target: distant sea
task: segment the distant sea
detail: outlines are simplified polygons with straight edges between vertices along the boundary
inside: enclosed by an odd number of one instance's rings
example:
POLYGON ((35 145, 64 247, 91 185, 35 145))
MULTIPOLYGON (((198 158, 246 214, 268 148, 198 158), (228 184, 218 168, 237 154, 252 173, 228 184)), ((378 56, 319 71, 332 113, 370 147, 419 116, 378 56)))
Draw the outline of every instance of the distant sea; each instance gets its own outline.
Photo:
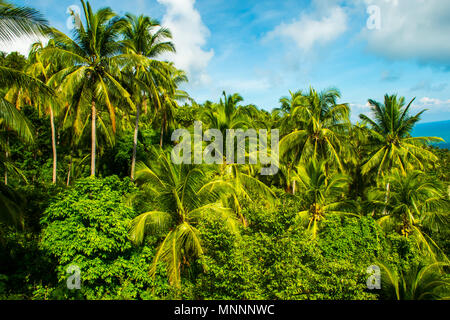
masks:
POLYGON ((417 123, 412 132, 412 136, 416 137, 425 136, 439 137, 444 138, 445 142, 433 144, 440 148, 450 149, 450 119, 445 121, 434 122, 426 123, 417 123))

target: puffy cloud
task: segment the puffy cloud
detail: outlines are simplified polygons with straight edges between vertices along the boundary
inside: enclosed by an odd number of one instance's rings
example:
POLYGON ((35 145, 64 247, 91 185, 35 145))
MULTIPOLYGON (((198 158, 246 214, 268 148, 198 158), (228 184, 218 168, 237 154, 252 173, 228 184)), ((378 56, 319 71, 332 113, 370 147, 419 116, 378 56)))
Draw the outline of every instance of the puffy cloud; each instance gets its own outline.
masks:
POLYGON ((320 5, 321 2, 316 1, 316 7, 314 12, 310 13, 301 13, 299 18, 289 23, 282 23, 276 27, 266 35, 266 39, 283 38, 293 41, 302 51, 309 51, 317 45, 323 45, 335 40, 348 29, 347 22, 348 18, 344 9, 339 6, 335 6, 331 7, 320 5))
POLYGON ((370 116, 371 108, 370 110, 370 105, 367 101, 365 104, 357 103, 349 103, 350 111, 350 120, 354 123, 359 122, 361 121, 359 117, 360 114, 365 114, 369 116, 370 116))
POLYGON ((450 66, 450 41, 447 40, 450 33, 450 1, 434 0, 395 0, 364 0, 366 7, 375 6, 379 8, 380 25, 380 29, 370 29, 366 28, 362 31, 362 35, 367 41, 368 49, 384 57, 395 60, 407 60, 412 59, 424 63, 443 64, 446 66, 450 66))
POLYGON ((411 113, 414 114, 420 111, 425 109, 427 110, 422 117, 424 119, 427 121, 439 121, 447 119, 450 112, 450 99, 445 100, 437 98, 429 97, 423 97, 416 100, 411 107, 411 113))
POLYGON ((173 35, 173 40, 177 50, 176 54, 170 54, 166 57, 175 63, 178 68, 185 70, 194 82, 205 83, 209 82, 209 77, 206 71, 207 66, 214 55, 213 49, 207 51, 202 48, 206 43, 210 33, 209 29, 203 24, 200 13, 194 8, 195 0, 158 0, 159 3, 165 6, 166 10, 162 20, 162 25, 169 28, 173 35))
POLYGON ((437 98, 424 97, 419 100, 419 101, 421 105, 426 106, 426 105, 430 106, 437 105, 441 105, 450 104, 450 99, 446 100, 437 99, 437 98))
POLYGON ((11 41, 4 42, 0 41, 0 51, 6 52, 7 53, 14 52, 18 52, 26 57, 27 57, 31 48, 31 45, 36 42, 39 41, 43 42, 45 45, 48 41, 47 37, 41 36, 36 36, 23 36, 19 38, 17 38, 11 41))

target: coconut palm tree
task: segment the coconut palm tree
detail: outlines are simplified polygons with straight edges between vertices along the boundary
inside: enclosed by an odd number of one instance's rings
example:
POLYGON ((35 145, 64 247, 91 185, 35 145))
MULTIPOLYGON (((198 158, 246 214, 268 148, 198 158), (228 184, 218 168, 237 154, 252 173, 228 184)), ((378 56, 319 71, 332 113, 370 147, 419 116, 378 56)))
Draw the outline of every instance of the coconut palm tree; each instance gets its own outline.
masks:
POLYGON ((370 133, 370 129, 363 123, 357 123, 352 125, 349 133, 347 142, 346 155, 343 159, 343 163, 346 173, 350 176, 352 181, 350 187, 350 198, 356 200, 359 198, 365 200, 367 188, 374 184, 377 176, 365 174, 367 175, 362 175, 362 167, 364 163, 366 155, 369 151, 368 146, 368 137, 370 133))
POLYGON ((9 187, 5 185, 0 185, 0 222, 5 224, 9 226, 12 226, 20 230, 24 228, 24 211, 21 205, 24 203, 24 199, 19 194, 9 187))
POLYGON ((295 179, 299 182, 299 186, 302 191, 300 193, 303 200, 303 204, 304 210, 298 213, 299 221, 307 224, 307 227, 312 233, 313 240, 317 237, 318 230, 320 222, 326 219, 327 215, 336 214, 358 216, 348 211, 343 211, 351 208, 350 203, 343 201, 342 197, 348 189, 349 178, 342 174, 334 174, 327 177, 326 170, 326 161, 319 162, 312 158, 306 165, 299 165, 295 179))
POLYGON ((414 116, 409 116, 409 110, 412 104, 415 99, 411 100, 405 107, 405 97, 398 98, 396 95, 385 95, 384 100, 384 104, 373 100, 369 100, 374 119, 362 114, 359 117, 371 127, 371 133, 369 145, 372 149, 365 163, 362 168, 362 173, 366 174, 375 168, 378 175, 384 172, 388 172, 393 168, 398 168, 403 172, 412 167, 423 169, 426 162, 432 161, 436 161, 437 157, 431 152, 422 147, 426 143, 436 141, 444 141, 440 138, 434 137, 411 137, 411 132, 414 126, 420 119, 420 116, 427 110, 422 110, 414 116))
POLYGON ((437 262, 428 265, 424 265, 413 267, 407 271, 402 270, 400 273, 395 272, 384 264, 378 263, 381 267, 381 298, 391 300, 429 300, 450 299, 450 282, 442 270, 443 267, 448 267, 449 264, 437 262))
POLYGON ((293 128, 300 128, 302 119, 297 118, 297 119, 293 118, 293 113, 296 108, 303 105, 305 102, 305 98, 302 91, 299 90, 294 92, 289 91, 289 96, 282 97, 279 101, 281 105, 279 108, 275 108, 273 112, 279 112, 282 117, 281 117, 278 125, 281 131, 281 134, 284 135, 291 133, 293 128))
POLYGON ((343 168, 340 153, 341 154, 343 134, 349 129, 349 108, 347 104, 338 104, 336 99, 340 98, 340 92, 336 89, 330 89, 319 93, 311 88, 308 94, 301 97, 296 97, 295 105, 300 104, 291 111, 289 116, 296 121, 294 124, 300 123, 300 127, 294 128, 295 130, 284 137, 280 142, 280 157, 287 155, 305 163, 312 157, 316 159, 332 159, 338 166, 341 171, 343 168))
MULTIPOLYGON (((243 97, 236 93, 232 95, 227 95, 225 91, 223 91, 223 101, 221 98, 219 104, 206 103, 203 112, 203 117, 208 127, 219 130, 223 137, 223 147, 228 145, 227 139, 231 136, 227 135, 227 130, 232 129, 238 129, 247 127, 252 121, 252 115, 256 111, 254 107, 248 107, 238 106, 239 102, 243 101, 243 97)), ((222 170, 226 177, 234 179, 240 186, 239 173, 245 167, 248 174, 249 166, 240 166, 234 164, 234 159, 227 161, 225 152, 223 155, 224 163, 222 170)), ((237 147, 244 147, 244 150, 239 150, 244 153, 246 157, 250 155, 245 149, 245 145, 241 146, 237 145, 237 147)), ((257 154, 252 154, 253 158, 257 159, 257 154)), ((232 137, 233 141, 233 148, 235 148, 234 137, 232 137)), ((247 174, 246 176, 251 177, 247 174)))
MULTIPOLYGON (((6 42, 16 39, 21 36, 37 35, 47 30, 48 23, 37 10, 26 7, 17 7, 10 4, 5 1, 0 0, 0 41, 6 42)), ((24 141, 30 143, 34 141, 32 127, 24 116, 18 111, 16 107, 8 101, 2 96, 0 99, 0 128, 7 131, 12 130, 24 141)), ((51 96, 52 91, 40 81, 26 74, 22 70, 18 70, 5 66, 0 66, 0 87, 4 88, 21 87, 29 89, 43 96, 51 96)), ((19 201, 14 192, 6 187, 2 187, 0 191, 0 220, 9 224, 23 227, 23 222, 20 212, 21 210, 17 203, 19 201)), ((5 184, 7 183, 6 176, 6 171, 15 168, 8 158, 9 148, 7 135, 0 135, 0 166, 5 169, 5 184)))
MULTIPOLYGON (((0 81, 0 85, 8 91, 0 96, 0 166, 4 169, 5 175, 4 184, 8 185, 8 171, 19 172, 18 170, 10 160, 9 138, 12 133, 17 134, 20 139, 27 143, 33 143, 34 137, 32 126, 19 110, 23 104, 29 102, 22 95, 16 94, 24 91, 31 90, 37 95, 49 97, 49 92, 44 84, 38 80, 33 78, 26 74, 21 70, 8 67, 0 66, 0 73, 4 74, 0 81)), ((23 66, 17 66, 18 68, 23 69, 23 66)))
POLYGON ((232 129, 243 128, 250 123, 249 109, 237 105, 244 100, 237 92, 232 95, 227 95, 225 91, 223 91, 223 101, 221 98, 219 104, 206 104, 203 115, 209 128, 218 129, 225 138, 227 129, 232 129))
MULTIPOLYGON (((11 41, 21 36, 39 35, 48 30, 48 23, 37 10, 27 7, 17 7, 3 0, 0 0, 0 41, 11 41)), ((0 87, 5 88, 9 88, 13 86, 26 88, 35 90, 42 95, 51 96, 51 90, 41 82, 26 74, 21 70, 14 69, 7 66, 0 66, 0 87)), ((0 124, 10 130, 14 130, 19 136, 29 142, 33 141, 33 135, 30 126, 26 120, 15 107, 2 96, 0 99, 0 124)), ((6 147, 4 141, 0 143, 2 147, 6 147)))
POLYGON ((133 101, 137 102, 136 107, 135 128, 133 142, 133 150, 131 168, 131 179, 134 179, 134 173, 135 169, 137 141, 139 129, 139 120, 141 105, 146 99, 150 99, 155 111, 160 109, 161 105, 156 86, 155 79, 159 78, 161 83, 168 80, 164 77, 166 73, 164 69, 168 66, 154 59, 167 52, 175 52, 175 48, 172 42, 168 41, 173 37, 169 30, 160 26, 158 21, 149 17, 141 15, 138 17, 131 14, 126 14, 126 24, 122 31, 124 35, 125 52, 130 52, 151 59, 147 68, 141 65, 134 66, 130 71, 130 77, 126 77, 128 83, 133 87, 128 90, 132 95, 133 101))
POLYGON ((40 35, 46 31, 48 27, 48 22, 37 10, 27 7, 17 7, 3 0, 0 0, 0 41, 10 41, 22 36, 40 35))
MULTIPOLYGON (((226 199, 226 203, 233 208, 246 227, 246 221, 241 212, 241 199, 253 201, 253 194, 260 194, 271 203, 275 196, 269 187, 255 177, 255 173, 259 167, 252 165, 237 164, 232 161, 227 161, 226 154, 223 154, 223 163, 219 168, 219 175, 221 179, 234 185, 235 192, 226 199)), ((223 90, 223 101, 221 98, 219 104, 207 103, 203 114, 207 127, 217 129, 222 133, 224 140, 222 145, 226 146, 228 136, 226 132, 230 129, 236 129, 248 127, 250 123, 260 122, 257 115, 259 112, 256 107, 252 105, 246 106, 238 106, 239 102, 243 101, 243 97, 236 93, 228 96, 223 90)), ((247 152, 245 145, 237 145, 238 148, 245 148, 242 151, 246 158, 251 156, 257 159, 257 150, 253 153, 247 152)), ((233 148, 236 147, 233 143, 233 148)))
POLYGON ((190 100, 188 93, 179 89, 180 84, 188 81, 187 74, 183 71, 175 68, 172 63, 168 63, 166 68, 165 77, 161 77, 158 79, 157 86, 159 93, 159 99, 161 103, 161 107, 158 113, 161 118, 160 145, 161 148, 163 145, 164 132, 169 131, 169 126, 173 126, 176 110, 178 107, 178 102, 190 100))
MULTIPOLYGON (((51 135, 53 159, 53 166, 52 183, 55 184, 57 177, 57 158, 56 141, 55 118, 55 113, 59 112, 61 103, 54 95, 50 97, 33 92, 24 88, 18 88, 16 87, 7 94, 16 94, 15 101, 20 101, 24 99, 30 104, 36 106, 41 115, 41 108, 49 116, 50 120, 51 135)), ((58 71, 58 67, 56 63, 44 63, 41 57, 41 53, 44 47, 43 43, 39 41, 33 44, 30 51, 28 59, 28 64, 25 69, 25 72, 34 78, 38 79, 47 85, 51 87, 50 80, 52 75, 58 71)), ((54 45, 52 40, 50 40, 46 47, 51 47, 54 45)), ((54 83, 53 85, 54 89, 56 89, 54 83)))
POLYGON ((257 167, 256 165, 228 164, 225 162, 218 167, 218 177, 217 179, 233 186, 233 192, 223 197, 223 200, 227 207, 232 208, 239 218, 245 227, 247 227, 247 221, 242 213, 242 205, 241 203, 243 199, 252 202, 254 201, 256 196, 260 196, 270 204, 272 205, 276 197, 273 191, 265 184, 256 177, 257 167))
POLYGON ((119 40, 120 32, 126 23, 121 19, 109 8, 103 8, 94 13, 89 3, 81 0, 84 12, 85 25, 82 21, 75 30, 73 39, 53 28, 51 34, 55 43, 55 47, 43 49, 42 56, 45 61, 56 61, 65 67, 53 76, 51 81, 55 81, 61 84, 61 90, 67 93, 66 99, 70 102, 69 111, 73 108, 76 115, 74 125, 77 133, 80 134, 85 123, 86 112, 90 112, 91 128, 91 176, 95 176, 96 156, 96 138, 97 118, 103 123, 98 109, 103 106, 107 108, 113 133, 116 128, 115 107, 112 103, 113 97, 121 97, 134 110, 135 106, 126 89, 120 84, 121 66, 132 63, 147 65, 146 59, 132 53, 122 54, 123 45, 119 40))
POLYGON ((137 163, 136 182, 144 188, 148 188, 155 196, 159 205, 151 211, 142 214, 133 219, 130 234, 132 240, 138 244, 143 242, 146 233, 162 236, 163 239, 158 248, 149 272, 154 276, 158 262, 164 262, 167 267, 167 272, 170 283, 179 288, 181 280, 181 268, 202 255, 204 251, 201 242, 200 231, 195 227, 205 215, 218 215, 225 221, 230 228, 236 232, 236 220, 231 210, 221 205, 220 198, 225 192, 232 192, 232 186, 221 181, 214 181, 214 171, 210 171, 205 167, 198 167, 190 165, 174 165, 170 160, 170 154, 153 149, 154 160, 149 166, 141 162, 137 163))
MULTIPOLYGON (((26 7, 18 7, 8 3, 4 0, 0 0, 0 41, 10 41, 16 39, 21 36, 27 36, 39 34, 48 30, 48 23, 38 11, 34 9, 26 7)), ((40 90, 41 94, 46 95, 51 95, 51 91, 42 82, 38 81, 19 70, 5 66, 0 66, 0 87, 7 88, 15 85, 19 87, 26 87, 40 90)), ((32 135, 26 123, 19 113, 14 110, 10 104, 2 97, 0 100, 0 117, 9 127, 17 130, 18 134, 27 139, 32 139, 32 135)))
POLYGON ((289 92, 289 96, 285 96, 281 98, 280 99, 279 101, 281 105, 281 107, 275 110, 279 110, 286 114, 288 114, 292 113, 294 109, 301 105, 303 102, 304 97, 302 92, 303 91, 299 90, 294 92, 290 91, 289 92))
POLYGON ((398 169, 391 174, 385 177, 377 188, 370 190, 368 198, 374 209, 379 209, 378 218, 378 222, 387 229, 393 229, 406 237, 412 235, 426 250, 436 261, 436 256, 435 251, 441 251, 436 243, 424 232, 423 227, 438 231, 448 225, 450 205, 439 183, 426 177, 421 171, 408 171, 405 175, 398 169), (387 184, 391 185, 388 195, 383 186, 387 184))

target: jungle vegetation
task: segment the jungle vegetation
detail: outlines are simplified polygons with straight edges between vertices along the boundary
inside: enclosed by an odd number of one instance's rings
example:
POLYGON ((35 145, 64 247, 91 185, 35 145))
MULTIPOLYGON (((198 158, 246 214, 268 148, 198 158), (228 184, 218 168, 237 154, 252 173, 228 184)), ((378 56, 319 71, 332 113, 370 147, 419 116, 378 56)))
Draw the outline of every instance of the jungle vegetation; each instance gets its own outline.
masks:
POLYGON ((42 33, 49 39, 48 43, 34 43, 28 57, 16 53, 0 54, 0 299, 421 299, 445 299, 450 296, 448 255, 450 250, 449 234, 449 150, 435 148, 429 143, 443 140, 438 137, 412 137, 411 132, 425 110, 415 114, 409 110, 414 100, 390 93, 382 97, 370 97, 371 115, 360 115, 359 123, 350 123, 350 105, 341 101, 341 93, 336 87, 319 90, 311 88, 289 92, 270 113, 246 102, 239 93, 224 93, 213 102, 197 103, 182 87, 188 80, 186 73, 161 58, 164 53, 176 51, 170 30, 151 17, 128 14, 121 16, 108 7, 94 12, 89 3, 82 0, 82 22, 69 36, 50 26, 43 16, 33 8, 17 7, 0 0, 0 39, 5 42, 24 35, 42 33), (203 121, 203 130, 252 129, 280 130, 278 173, 262 177, 259 164, 174 164, 169 156, 174 144, 170 135, 177 128, 192 130, 195 121, 203 121), (368 290, 366 269, 372 265, 380 265, 382 285, 380 290, 368 290), (81 289, 67 289, 67 268, 72 265, 80 267, 81 289))

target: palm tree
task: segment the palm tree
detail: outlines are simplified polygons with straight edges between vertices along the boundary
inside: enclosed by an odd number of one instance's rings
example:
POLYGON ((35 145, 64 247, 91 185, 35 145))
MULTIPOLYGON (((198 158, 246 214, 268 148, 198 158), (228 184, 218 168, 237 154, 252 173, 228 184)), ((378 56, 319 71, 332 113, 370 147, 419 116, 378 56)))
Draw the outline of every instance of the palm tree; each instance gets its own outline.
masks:
MULTIPOLYGON (((24 229, 24 219, 23 221, 24 214, 23 209, 21 205, 25 200, 16 192, 7 186, 5 185, 0 185, 0 222, 1 222, 9 226, 13 226, 17 229, 24 229)), ((1 237, 1 230, 0 235, 1 237)))
POLYGON ((404 173, 408 167, 414 165, 422 169, 425 161, 436 161, 437 157, 431 152, 422 147, 424 143, 435 141, 444 141, 440 138, 432 137, 411 137, 411 132, 414 126, 420 119, 420 116, 427 110, 422 110, 414 116, 409 116, 409 111, 414 99, 405 107, 405 98, 394 95, 385 95, 383 104, 373 100, 369 100, 374 119, 369 118, 365 115, 360 115, 361 119, 369 124, 371 131, 369 146, 372 147, 372 151, 362 168, 362 173, 366 174, 373 169, 377 168, 377 174, 379 175, 383 172, 388 172, 394 167, 398 168, 404 173))
POLYGON ((173 126, 175 114, 178 107, 178 101, 190 100, 188 93, 179 89, 179 85, 188 81, 187 74, 183 71, 175 68, 172 63, 168 63, 166 71, 166 77, 159 79, 158 83, 159 98, 161 103, 161 107, 159 111, 161 118, 160 147, 164 146, 163 145, 164 132, 169 130, 169 126, 173 126))
MULTIPOLYGON (((205 121, 207 126, 210 128, 218 130, 222 133, 223 139, 223 146, 227 146, 227 139, 231 136, 227 134, 227 130, 244 128, 248 126, 252 120, 251 114, 255 112, 254 107, 248 107, 238 106, 239 102, 243 101, 242 96, 237 93, 228 96, 224 90, 222 93, 223 97, 218 104, 207 102, 204 107, 202 116, 205 121)), ((226 154, 223 154, 224 163, 227 163, 226 154)), ((232 166, 228 166, 227 170, 231 170, 232 166)), ((248 155, 244 147, 244 152, 247 157, 248 155)), ((233 149, 235 146, 233 140, 233 149)), ((235 161, 231 159, 230 163, 235 161)), ((251 156, 257 156, 256 154, 251 156)))
POLYGON ((302 193, 304 210, 298 213, 298 217, 302 222, 306 222, 309 230, 311 230, 314 240, 317 236, 320 221, 326 220, 326 216, 331 214, 350 215, 357 215, 343 210, 347 207, 350 207, 349 204, 342 200, 342 195, 348 190, 348 177, 342 174, 334 174, 329 177, 326 174, 326 161, 319 162, 313 158, 305 165, 299 165, 296 179, 299 183, 302 193))
POLYGON ((0 41, 10 41, 16 39, 21 36, 38 35, 44 33, 48 27, 48 22, 37 10, 27 7, 17 7, 3 0, 0 0, 0 41))
POLYGON ((218 129, 226 138, 226 129, 233 129, 242 128, 249 124, 250 118, 248 109, 238 105, 238 103, 243 101, 242 96, 237 93, 228 96, 224 90, 223 93, 223 101, 221 98, 219 104, 207 104, 204 112, 204 116, 209 127, 211 128, 218 129))
POLYGON ((343 135, 347 130, 349 126, 349 108, 347 104, 338 104, 336 99, 340 98, 340 92, 336 89, 330 89, 319 93, 311 88, 309 94, 302 97, 295 97, 295 108, 291 112, 289 116, 295 120, 294 124, 300 123, 300 127, 285 136, 280 142, 280 156, 288 155, 304 163, 312 157, 316 159, 326 159, 331 158, 338 166, 341 171, 343 170, 340 154, 342 148, 341 143, 343 135))
POLYGON ((153 210, 140 215, 133 220, 130 235, 132 240, 138 244, 143 242, 146 233, 157 235, 163 235, 164 239, 158 248, 150 270, 151 275, 155 275, 157 264, 162 261, 166 264, 168 277, 171 284, 179 287, 181 280, 181 267, 189 264, 192 260, 201 256, 204 251, 201 243, 200 232, 196 227, 199 220, 208 215, 219 215, 235 231, 236 221, 230 209, 223 207, 219 200, 224 193, 232 191, 231 186, 213 179, 214 171, 210 171, 205 167, 200 168, 190 165, 174 165, 170 160, 170 156, 161 151, 152 150, 156 159, 148 166, 140 161, 137 165, 137 183, 150 190, 156 197, 159 206, 153 210))
MULTIPOLYGON (((257 165, 248 165, 232 163, 227 163, 226 153, 222 154, 223 160, 223 164, 218 167, 218 175, 222 182, 233 184, 234 192, 224 199, 227 206, 234 209, 244 225, 247 226, 246 220, 242 213, 241 199, 245 199, 249 201, 253 201, 253 195, 258 193, 270 202, 276 197, 269 187, 255 177, 257 165)), ((207 127, 217 129, 222 133, 224 138, 223 145, 227 144, 226 139, 229 137, 226 132, 227 130, 247 127, 251 123, 257 123, 261 119, 258 119, 259 110, 254 105, 242 106, 238 106, 239 102, 243 101, 243 97, 236 93, 228 95, 223 91, 223 97, 218 104, 207 102, 203 111, 203 117, 206 121, 207 127)), ((251 156, 257 159, 258 150, 254 155, 247 152, 245 145, 238 145, 237 148, 244 147, 243 153, 247 157, 251 156)), ((261 124, 264 128, 268 124, 261 124)))
POLYGON ((152 104, 157 111, 160 107, 160 103, 155 81, 155 78, 164 78, 166 65, 153 59, 166 52, 176 52, 172 42, 165 40, 170 40, 172 36, 169 30, 160 26, 158 21, 142 15, 138 17, 131 14, 126 14, 126 24, 122 32, 124 35, 125 52, 131 52, 138 55, 152 59, 149 63, 150 67, 146 68, 140 64, 131 69, 131 76, 128 82, 135 86, 129 90, 132 95, 134 101, 139 101, 136 105, 136 111, 135 126, 133 142, 133 150, 131 168, 131 179, 134 179, 134 175, 136 159, 136 153, 139 124, 140 108, 146 97, 152 100, 152 104))
POLYGON ((41 92, 46 93, 41 96, 49 96, 44 84, 39 81, 27 75, 21 70, 0 66, 0 72, 4 76, 0 81, 0 85, 4 84, 5 89, 9 89, 5 96, 0 97, 0 151, 0 165, 4 170, 5 173, 4 182, 6 186, 8 183, 8 171, 13 171, 20 174, 19 170, 14 166, 9 157, 10 152, 9 147, 9 139, 11 132, 16 133, 21 140, 27 143, 33 143, 34 137, 32 126, 19 110, 25 99, 20 94, 13 94, 29 90, 33 90, 37 96, 41 92))
POLYGON ((357 123, 352 125, 349 134, 347 142, 347 153, 343 160, 343 164, 345 168, 346 173, 350 176, 352 181, 350 187, 350 198, 356 200, 359 198, 365 200, 366 192, 367 188, 375 182, 375 176, 366 174, 367 175, 362 175, 362 167, 364 163, 366 155, 369 151, 368 146, 368 137, 370 133, 370 129, 363 123, 357 123))
MULTIPOLYGON (((5 1, 0 0, 0 41, 10 41, 24 35, 35 35, 46 31, 48 27, 48 23, 37 10, 26 7, 17 7, 10 4, 5 1)), ((15 107, 2 96, 0 99, 0 125, 9 130, 13 130, 23 139, 28 142, 33 142, 33 135, 31 127, 27 121, 15 107)), ((51 96, 51 91, 42 82, 27 75, 20 70, 4 66, 0 66, 0 87, 9 88, 14 86, 27 88, 38 92, 42 95, 51 96)), ((9 147, 5 141, 0 140, 0 146, 6 150, 9 147)), ((1 163, 5 168, 9 165, 7 159, 3 159, 1 163)))
MULTIPOLYGON (((19 90, 20 94, 23 95, 39 109, 39 114, 43 107, 45 112, 50 118, 51 138, 52 144, 53 162, 52 183, 55 184, 57 179, 57 158, 56 141, 55 118, 55 113, 59 111, 61 103, 56 97, 51 97, 51 98, 37 94, 28 90, 19 90)), ((44 45, 39 41, 32 45, 28 58, 29 64, 26 68, 26 72, 31 76, 42 81, 44 83, 50 87, 51 86, 50 82, 51 76, 58 71, 58 65, 55 63, 48 63, 43 62, 41 55, 44 45)), ((51 39, 46 47, 53 47, 54 43, 51 39)), ((55 87, 54 83, 52 87, 55 87)))
MULTIPOLYGON (((34 35, 43 32, 47 29, 47 21, 34 9, 26 7, 16 7, 2 0, 0 0, 0 41, 10 41, 24 35, 34 35)), ((15 131, 21 139, 29 143, 34 141, 32 128, 25 117, 17 110, 15 106, 8 101, 4 97, 0 97, 0 128, 15 131)), ((26 88, 34 91, 43 96, 51 96, 52 91, 40 81, 29 76, 22 71, 0 65, 0 87, 6 88, 10 88, 14 86, 26 88)), ((4 187, 0 191, 0 220, 9 224, 18 225, 23 227, 23 221, 20 214, 21 209, 17 204, 17 198, 12 190, 4 187)), ((5 171, 5 184, 7 183, 6 176, 7 169, 15 168, 9 160, 7 156, 3 158, 3 154, 8 154, 9 150, 9 145, 2 135, 0 137, 0 147, 4 152, 0 153, 0 166, 4 167, 5 171)))
POLYGON ((374 189, 369 192, 369 200, 374 208, 379 208, 381 216, 378 221, 383 226, 388 229, 394 229, 407 238, 411 233, 417 239, 418 243, 423 245, 428 252, 435 258, 433 247, 439 250, 437 244, 421 229, 424 227, 438 231, 448 225, 449 202, 445 197, 438 182, 428 179, 421 171, 409 171, 405 174, 396 169, 393 173, 385 177, 379 187, 374 189), (383 185, 390 184, 390 190, 388 196, 383 185))
POLYGON ((278 110, 279 110, 286 114, 289 114, 293 112, 293 110, 302 104, 304 98, 301 90, 299 90, 295 92, 289 91, 289 96, 285 96, 281 98, 280 97, 279 103, 280 101, 281 106, 278 110))
MULTIPOLYGON (((26 7, 17 7, 10 4, 3 0, 0 0, 0 41, 10 41, 24 35, 31 35, 47 31, 48 27, 48 23, 37 10, 26 7)), ((20 70, 4 66, 0 66, 0 87, 10 87, 14 85, 21 87, 32 87, 40 90, 42 94, 50 95, 51 91, 46 86, 25 74, 20 70)), ((19 113, 12 109, 10 104, 2 98, 0 101, 0 118, 11 127, 16 127, 20 136, 31 139, 32 135, 19 113)))
POLYGON ((273 191, 265 184, 256 177, 255 178, 256 165, 228 164, 225 161, 219 168, 218 173, 218 177, 217 179, 233 186, 233 192, 224 197, 224 201, 227 207, 232 208, 240 219, 244 226, 247 227, 247 221, 242 213, 242 209, 241 200, 244 199, 248 201, 253 202, 255 198, 254 195, 259 195, 270 204, 273 204, 273 202, 276 197, 273 191))
POLYGON ((302 91, 299 90, 295 92, 289 91, 289 96, 282 97, 279 101, 281 105, 280 108, 274 109, 274 112, 279 112, 283 116, 280 118, 279 125, 282 135, 285 135, 292 132, 292 128, 297 128, 301 126, 301 122, 303 119, 298 119, 293 118, 294 111, 297 107, 302 106, 305 102, 305 98, 302 91))
POLYGON ((432 264, 413 267, 407 271, 402 270, 399 274, 395 272, 383 264, 379 263, 381 267, 381 282, 382 298, 390 300, 428 300, 449 299, 450 290, 450 281, 446 278, 442 270, 443 266, 448 267, 448 264, 437 262, 432 264))
POLYGON ((110 117, 113 133, 116 129, 115 108, 111 102, 113 97, 122 97, 132 109, 136 108, 128 93, 119 81, 121 76, 120 67, 133 62, 145 65, 147 60, 130 53, 122 54, 122 45, 119 40, 120 32, 124 25, 124 21, 118 17, 110 8, 103 8, 94 13, 89 3, 81 0, 83 8, 86 28, 82 22, 74 31, 73 39, 53 28, 51 33, 56 46, 52 48, 45 48, 42 53, 44 61, 56 61, 65 67, 52 77, 52 81, 60 82, 62 91, 68 93, 66 98, 70 101, 69 112, 72 107, 76 115, 74 126, 79 135, 84 125, 85 112, 90 109, 91 129, 91 176, 95 176, 96 150, 96 125, 97 116, 103 122, 97 110, 102 105, 106 106, 110 117))

